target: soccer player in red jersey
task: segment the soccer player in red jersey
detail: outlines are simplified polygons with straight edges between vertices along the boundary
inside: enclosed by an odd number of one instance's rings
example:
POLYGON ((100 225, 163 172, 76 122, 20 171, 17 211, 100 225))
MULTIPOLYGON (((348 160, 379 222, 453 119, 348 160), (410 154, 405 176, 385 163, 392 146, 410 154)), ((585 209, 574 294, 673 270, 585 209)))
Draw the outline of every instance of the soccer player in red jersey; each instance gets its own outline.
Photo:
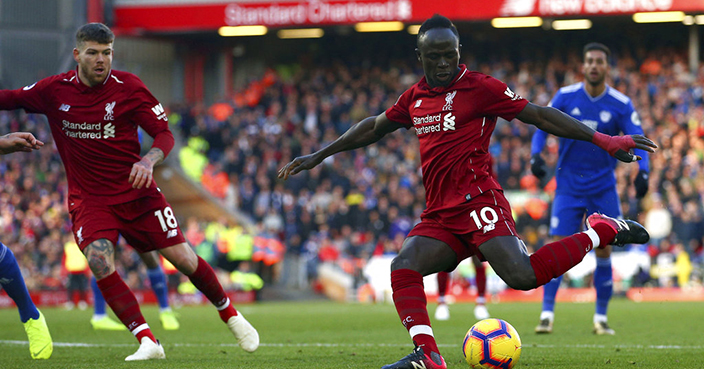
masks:
POLYGON ((78 65, 75 70, 46 78, 20 89, 0 91, 0 108, 5 110, 22 108, 31 113, 41 113, 47 116, 53 137, 66 170, 69 189, 68 203, 74 235, 78 246, 86 256, 99 287, 107 302, 119 319, 137 337, 140 347, 127 361, 164 358, 164 350, 152 333, 141 312, 135 296, 115 270, 114 247, 120 234, 140 253, 157 250, 191 281, 216 307, 222 319, 233 333, 244 350, 252 352, 259 346, 259 334, 232 305, 209 264, 198 256, 186 242, 172 209, 153 180, 153 167, 162 162, 174 145, 174 138, 168 127, 167 117, 161 105, 136 75, 111 69, 114 35, 108 27, 99 23, 90 23, 78 28, 73 56, 78 65), (140 143, 138 139, 138 126, 155 139, 152 146, 144 157, 140 157, 140 143))
POLYGON ((546 245, 529 255, 524 244, 517 235, 510 207, 499 184, 488 172, 490 138, 498 116, 510 120, 516 118, 557 136, 592 142, 620 160, 629 162, 641 159, 629 152, 635 148, 654 152, 655 144, 643 135, 613 136, 601 134, 556 109, 532 104, 510 90, 506 84, 487 75, 467 70, 466 66, 459 64, 460 48, 458 31, 449 19, 436 15, 422 23, 417 38, 417 56, 424 70, 424 77, 401 95, 395 104, 383 113, 360 121, 332 143, 314 153, 296 158, 279 170, 279 177, 284 179, 320 164, 325 158, 336 153, 369 145, 400 128, 413 129, 419 140, 423 181, 426 192, 426 208, 391 265, 391 281, 395 306, 416 347, 410 355, 382 368, 447 368, 438 350, 430 324, 422 279, 425 275, 454 269, 458 262, 474 254, 489 262, 494 271, 512 288, 522 290, 533 289, 564 273, 579 262, 593 247, 603 247, 608 244, 643 243, 649 239, 647 231, 636 222, 619 220, 595 214, 588 218, 588 230, 546 245))

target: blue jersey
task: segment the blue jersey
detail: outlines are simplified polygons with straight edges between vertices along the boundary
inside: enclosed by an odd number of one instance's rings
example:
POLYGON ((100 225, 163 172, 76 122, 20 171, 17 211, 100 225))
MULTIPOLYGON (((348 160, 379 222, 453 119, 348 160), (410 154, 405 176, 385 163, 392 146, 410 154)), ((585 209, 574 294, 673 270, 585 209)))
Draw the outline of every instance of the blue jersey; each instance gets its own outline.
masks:
MULTIPOLYGON (((619 91, 608 86, 602 94, 592 98, 585 89, 584 82, 560 88, 550 103, 551 106, 568 114, 596 131, 613 136, 623 134, 643 134, 640 119, 630 99, 619 91)), ((559 138, 559 155, 555 177, 557 182, 556 194, 581 196, 598 194, 606 190, 612 190, 616 187, 615 168, 618 161, 604 150, 589 142, 563 138, 559 138)), ((538 129, 533 136, 531 152, 532 155, 540 153, 544 147, 548 134, 538 129)), ((649 171, 649 157, 646 151, 635 149, 634 153, 644 158, 638 162, 641 170, 649 171)))

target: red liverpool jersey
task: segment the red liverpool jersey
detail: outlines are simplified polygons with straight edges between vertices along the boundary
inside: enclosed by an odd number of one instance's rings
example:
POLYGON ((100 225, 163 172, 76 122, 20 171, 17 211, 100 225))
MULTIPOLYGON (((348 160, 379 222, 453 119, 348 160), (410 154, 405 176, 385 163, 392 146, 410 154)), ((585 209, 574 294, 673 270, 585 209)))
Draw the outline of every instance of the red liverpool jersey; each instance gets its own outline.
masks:
POLYGON ((87 198, 95 198, 107 204, 116 204, 134 200, 155 189, 156 184, 152 183, 150 188, 133 189, 128 180, 133 164, 141 160, 138 127, 142 127, 155 141, 154 147, 159 147, 167 156, 173 145, 173 136, 169 129, 166 114, 161 105, 138 77, 130 73, 113 70, 103 84, 91 87, 82 84, 75 70, 46 78, 20 89, 0 91, 0 109, 6 110, 22 108, 31 113, 40 113, 47 116, 53 137, 66 170, 69 189, 69 201, 76 201, 87 198))
POLYGON ((529 102, 512 92, 505 83, 481 73, 469 71, 465 65, 460 65, 459 73, 449 86, 432 88, 427 83, 424 77, 401 95, 395 104, 385 112, 389 119, 414 129, 419 140, 423 180, 426 193, 426 209, 421 217, 439 220, 446 219, 442 213, 488 190, 501 188, 499 184, 490 174, 491 159, 488 150, 490 140, 498 116, 511 121, 529 102))

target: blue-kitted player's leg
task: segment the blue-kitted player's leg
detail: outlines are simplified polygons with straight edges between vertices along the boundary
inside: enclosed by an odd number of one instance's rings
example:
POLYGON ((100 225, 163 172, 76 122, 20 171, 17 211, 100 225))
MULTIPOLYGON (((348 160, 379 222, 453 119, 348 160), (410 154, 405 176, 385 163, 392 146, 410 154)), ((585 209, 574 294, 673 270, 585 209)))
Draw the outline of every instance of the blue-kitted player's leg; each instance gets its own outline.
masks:
MULTIPOLYGON (((558 240, 582 230, 582 223, 586 209, 586 203, 582 198, 564 195, 556 195, 552 205, 550 225, 550 234, 554 240, 558 240)), ((543 302, 539 325, 535 329, 535 333, 551 333, 553 328, 555 301, 562 280, 562 276, 558 276, 543 286, 543 302)))
MULTIPOLYGON (((607 322, 607 313, 609 303, 613 294, 613 276, 611 258, 612 246, 607 246, 606 248, 595 250, 596 260, 596 268, 594 272, 593 281, 596 292, 596 307, 593 320, 594 328, 594 333, 601 335, 611 335, 615 334, 614 330, 610 328, 607 322)), ((600 196, 591 199, 589 208, 590 212, 598 212, 614 218, 622 219, 622 214, 619 197, 616 189, 604 193, 600 196)))
POLYGON ((10 298, 14 301, 18 308, 20 319, 24 325, 29 341, 30 354, 33 359, 48 359, 51 355, 53 351, 53 344, 50 333, 46 324, 44 317, 34 304, 30 296, 23 278, 17 261, 12 251, 0 242, 0 284, 10 298))
POLYGON ((176 330, 180 328, 180 325, 176 316, 175 312, 172 311, 168 301, 168 288, 166 276, 160 264, 158 254, 153 251, 151 252, 141 253, 140 256, 147 268, 147 273, 150 283, 152 289, 157 298, 160 311, 160 320, 164 329, 167 330, 176 330))

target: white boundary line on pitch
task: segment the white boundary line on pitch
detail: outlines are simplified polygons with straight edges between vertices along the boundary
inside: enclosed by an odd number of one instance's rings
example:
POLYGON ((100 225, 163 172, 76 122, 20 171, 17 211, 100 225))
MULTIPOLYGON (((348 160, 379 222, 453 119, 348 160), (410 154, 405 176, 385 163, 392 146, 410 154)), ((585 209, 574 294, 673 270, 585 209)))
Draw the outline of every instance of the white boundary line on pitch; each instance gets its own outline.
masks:
MULTIPOLYGON (((609 348, 632 349, 651 349, 674 350, 700 350, 704 349, 704 345, 690 345, 686 346, 678 345, 615 345, 611 346, 607 345, 586 344, 580 345, 555 345, 533 344, 525 344, 523 348, 571 348, 602 349, 609 348)), ((407 344, 351 344, 329 343, 261 343, 260 346, 265 347, 380 347, 401 347, 410 346, 407 344)), ((128 347, 137 346, 137 344, 104 344, 82 343, 60 342, 53 342, 54 347, 128 347)), ((240 345, 234 344, 216 344, 166 343, 165 346, 188 347, 237 347, 240 345)), ((28 345, 28 341, 12 340, 0 340, 0 344, 15 345, 28 345)), ((458 347, 461 345, 455 344, 438 344, 439 347, 458 347)))

